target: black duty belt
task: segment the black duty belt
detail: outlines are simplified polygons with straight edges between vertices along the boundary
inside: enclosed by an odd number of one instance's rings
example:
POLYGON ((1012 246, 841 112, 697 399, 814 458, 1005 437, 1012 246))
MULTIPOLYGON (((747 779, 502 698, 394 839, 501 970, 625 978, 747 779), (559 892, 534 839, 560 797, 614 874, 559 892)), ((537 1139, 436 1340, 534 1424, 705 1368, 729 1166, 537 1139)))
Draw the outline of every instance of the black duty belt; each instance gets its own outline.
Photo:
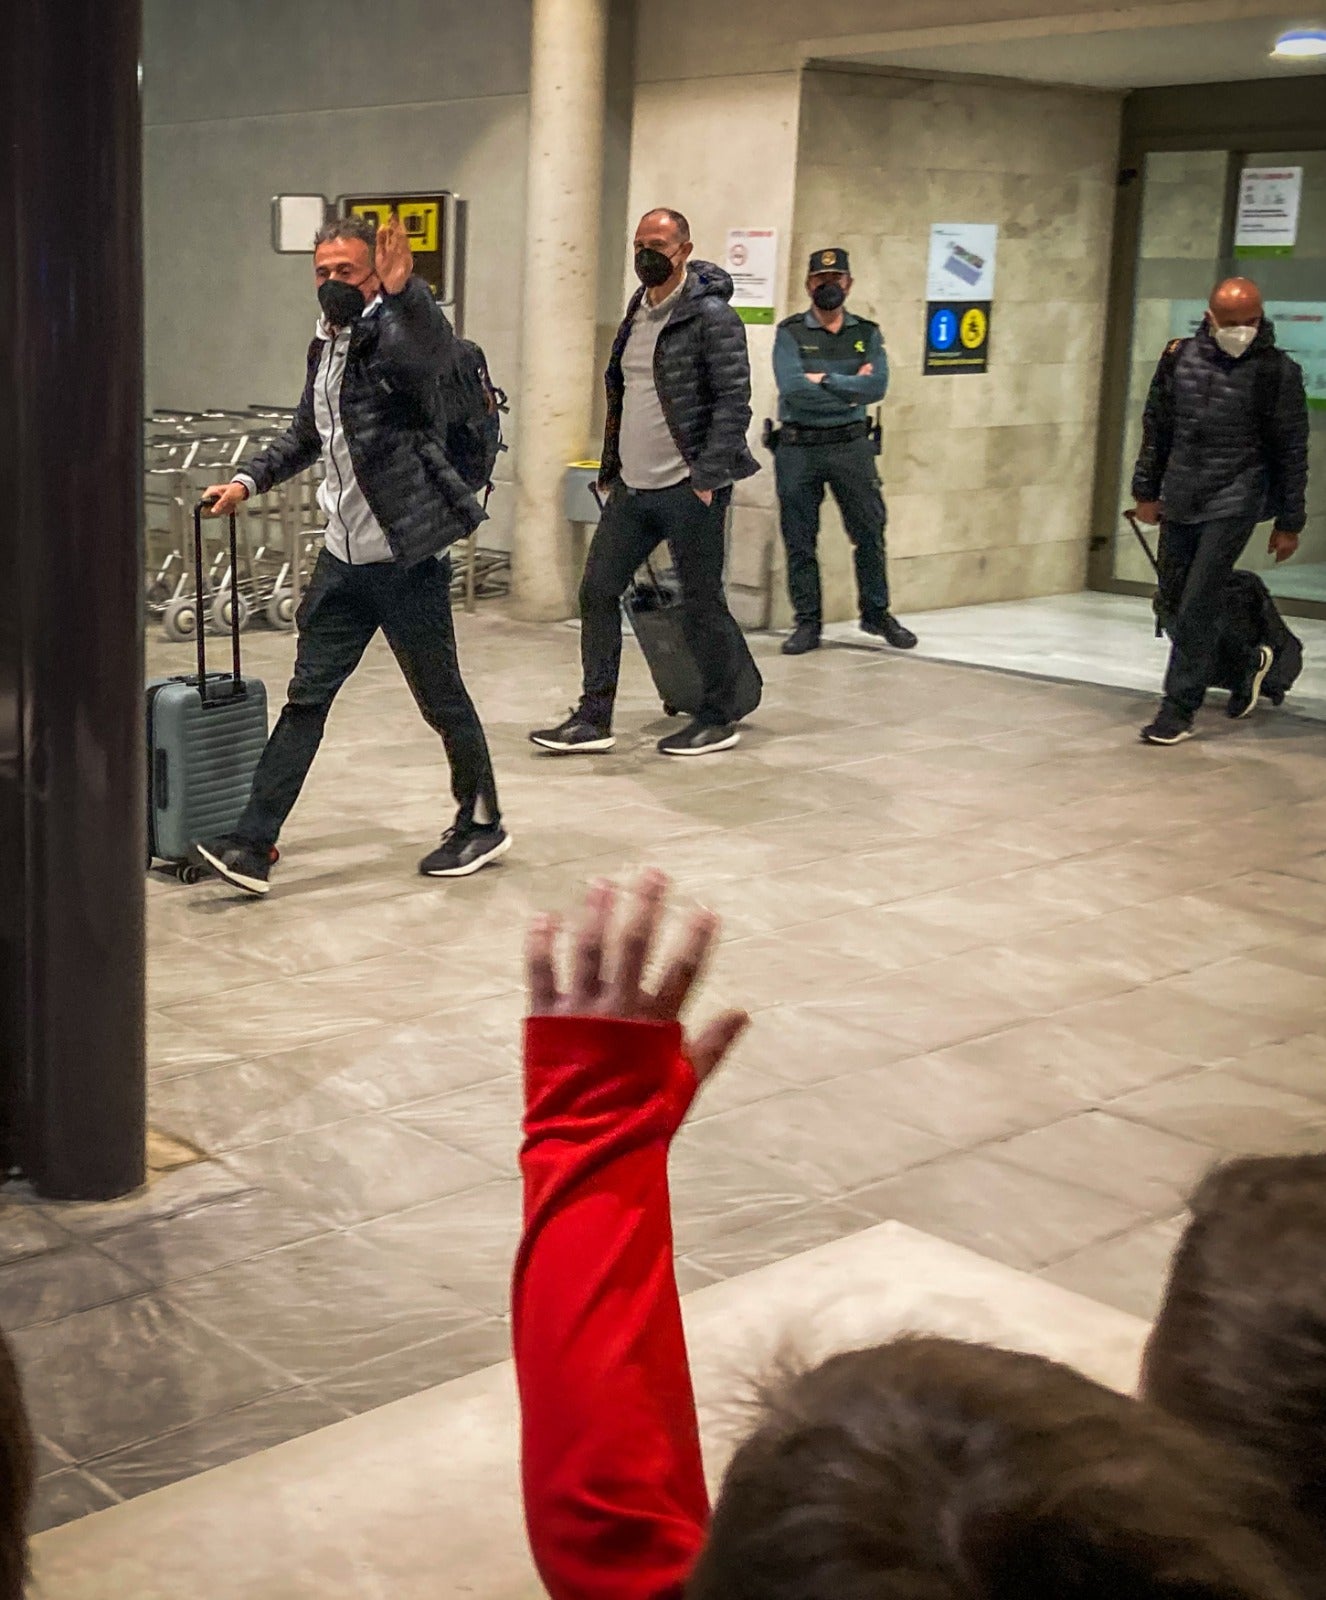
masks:
POLYGON ((778 443, 788 446, 806 446, 854 442, 869 436, 871 425, 867 419, 838 427, 812 426, 783 423, 778 430, 778 443))

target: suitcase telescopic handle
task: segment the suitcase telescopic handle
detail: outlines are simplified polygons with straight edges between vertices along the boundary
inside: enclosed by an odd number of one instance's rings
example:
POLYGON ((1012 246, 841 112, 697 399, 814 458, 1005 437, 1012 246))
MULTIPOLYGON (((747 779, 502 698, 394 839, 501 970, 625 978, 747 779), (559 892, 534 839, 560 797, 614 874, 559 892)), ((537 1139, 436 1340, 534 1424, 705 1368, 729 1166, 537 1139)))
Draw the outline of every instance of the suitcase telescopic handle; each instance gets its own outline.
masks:
MULTIPOLYGON (((202 513, 214 502, 205 498, 196 503, 193 514, 194 526, 196 647, 200 698, 205 707, 208 703, 205 630, 203 611, 204 571, 202 513)), ((230 588, 230 605, 233 683, 237 692, 242 683, 240 632, 240 608, 238 602, 238 548, 236 511, 230 510, 228 518, 230 588)))
POLYGON ((1123 513, 1124 518, 1130 526, 1138 542, 1141 546, 1158 580, 1160 576, 1157 558, 1153 551, 1149 540, 1144 533, 1141 525, 1133 509, 1126 509, 1123 513))

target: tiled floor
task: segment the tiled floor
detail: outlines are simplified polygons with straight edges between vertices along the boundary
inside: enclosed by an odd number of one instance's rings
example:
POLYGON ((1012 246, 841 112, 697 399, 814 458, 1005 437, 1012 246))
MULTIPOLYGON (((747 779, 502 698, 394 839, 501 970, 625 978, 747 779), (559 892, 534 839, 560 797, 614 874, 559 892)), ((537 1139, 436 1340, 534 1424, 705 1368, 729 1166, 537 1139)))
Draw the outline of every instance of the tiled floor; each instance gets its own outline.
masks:
MULTIPOLYGON (((144 1197, 101 1208, 48 1208, 11 1194, 0 1200, 0 1315, 16 1342, 43 1442, 41 1522, 53 1524, 502 1358, 507 1274, 516 1230, 520 931, 534 907, 570 907, 586 878, 656 861, 727 919, 709 1002, 748 1005, 757 1023, 680 1143, 674 1166, 682 1288, 695 1288, 892 1217, 1133 1311, 1150 1311, 1186 1186, 1220 1150, 1288 1150, 1326 1144, 1326 750, 1319 725, 1277 713, 1232 726, 1212 707, 1199 742, 1166 752, 1134 742, 1149 696, 848 649, 787 662, 758 639, 768 700, 736 752, 694 764, 657 759, 658 714, 640 661, 630 650, 616 753, 577 762, 535 756, 524 731, 558 714, 574 693, 576 634, 485 615, 459 627, 470 678, 490 730, 516 849, 498 869, 446 886, 418 879, 414 862, 445 822, 441 758, 384 649, 376 649, 343 695, 267 903, 151 882, 151 1119, 212 1158, 161 1178, 144 1197)), ((255 633, 248 659, 279 694, 292 641, 255 633)), ((153 668, 181 660, 154 642, 153 668)))

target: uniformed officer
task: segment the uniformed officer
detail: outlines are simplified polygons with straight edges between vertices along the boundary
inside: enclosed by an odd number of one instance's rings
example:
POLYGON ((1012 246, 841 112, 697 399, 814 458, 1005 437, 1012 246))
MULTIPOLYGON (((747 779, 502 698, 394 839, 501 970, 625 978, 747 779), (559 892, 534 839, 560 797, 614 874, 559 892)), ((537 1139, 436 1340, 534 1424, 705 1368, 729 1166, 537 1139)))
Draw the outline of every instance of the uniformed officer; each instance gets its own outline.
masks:
POLYGON ((879 326, 844 309, 852 283, 847 251, 829 247, 811 254, 806 285, 812 305, 780 323, 773 348, 781 427, 772 437, 789 590, 796 626, 783 645, 783 654, 798 655, 816 649, 821 643, 821 585, 816 552, 820 512, 826 485, 831 488, 852 543, 862 632, 900 649, 913 649, 918 639, 890 613, 884 538, 886 519, 867 407, 881 400, 888 387, 888 364, 879 326))

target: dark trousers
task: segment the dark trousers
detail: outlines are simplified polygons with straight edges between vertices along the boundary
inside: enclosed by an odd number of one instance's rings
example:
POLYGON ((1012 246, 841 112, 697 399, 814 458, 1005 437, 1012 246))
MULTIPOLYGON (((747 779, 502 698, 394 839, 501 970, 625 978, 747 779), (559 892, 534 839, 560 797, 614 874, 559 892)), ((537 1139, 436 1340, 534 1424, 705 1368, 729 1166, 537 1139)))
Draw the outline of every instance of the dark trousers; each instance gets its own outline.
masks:
POLYGON ((1172 710, 1189 720, 1200 708, 1213 678, 1226 585, 1254 530, 1256 523, 1245 517, 1190 524, 1166 522, 1162 527, 1159 546, 1160 598, 1168 617, 1172 643, 1164 686, 1164 698, 1172 710))
POLYGON ((684 629, 704 684, 704 700, 698 719, 717 726, 733 721, 732 688, 737 666, 723 585, 725 517, 732 490, 718 490, 707 507, 686 482, 666 490, 633 491, 618 483, 609 496, 589 549, 579 593, 583 679, 582 715, 599 726, 610 728, 619 676, 622 638, 620 602, 636 571, 660 544, 667 542, 682 593, 684 629))
POLYGON ((822 615, 821 588, 817 553, 820 513, 826 486, 832 490, 853 549, 861 621, 878 624, 889 611, 885 548, 886 512, 871 439, 822 445, 782 445, 774 455, 782 537, 786 549, 788 587, 796 622, 820 625, 822 615))
MULTIPOLYGON (((299 636, 296 663, 285 706, 260 759, 249 800, 235 833, 260 850, 274 846, 284 822, 296 801, 321 742, 331 704, 381 627, 426 722, 441 736, 449 761, 459 826, 472 822, 478 804, 482 821, 498 821, 497 795, 484 730, 460 674, 450 600, 450 561, 429 559, 407 569, 393 563, 349 565, 322 551, 297 617, 299 636)), ((390 807, 390 778, 383 785, 384 808, 390 807)))

